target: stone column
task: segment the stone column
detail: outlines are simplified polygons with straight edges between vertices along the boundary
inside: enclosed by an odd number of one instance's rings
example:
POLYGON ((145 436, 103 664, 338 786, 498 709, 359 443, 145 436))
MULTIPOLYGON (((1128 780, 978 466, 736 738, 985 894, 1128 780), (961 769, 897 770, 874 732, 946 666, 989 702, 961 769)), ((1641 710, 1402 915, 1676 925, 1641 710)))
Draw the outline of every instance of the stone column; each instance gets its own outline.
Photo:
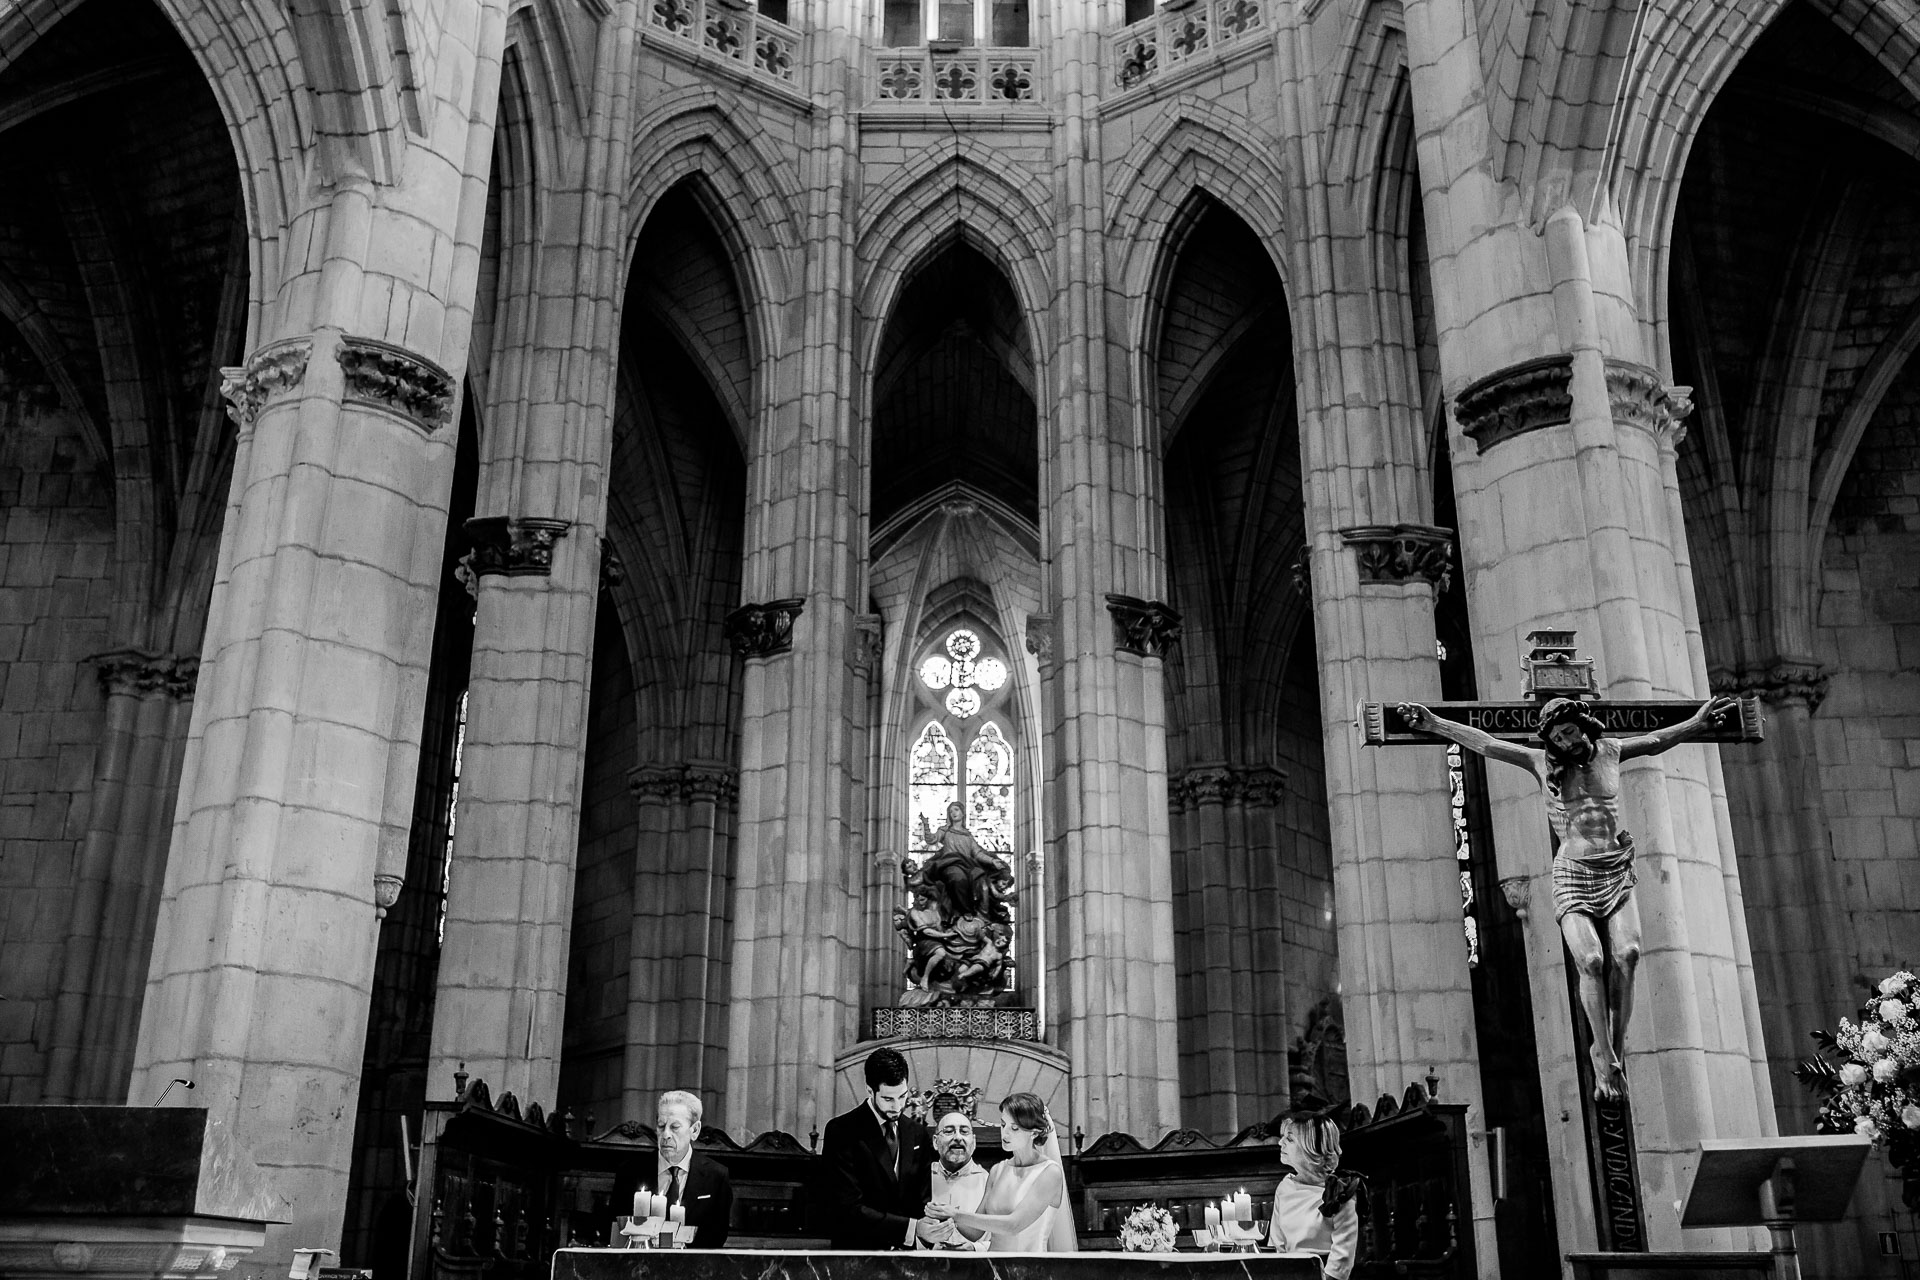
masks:
POLYGON ((1042 397, 1043 595, 1053 644, 1042 689, 1044 729, 1050 740, 1047 832, 1051 873, 1059 879, 1057 926, 1052 932, 1055 1041, 1071 1058, 1072 1120, 1093 1136, 1116 1130, 1155 1137, 1180 1123, 1163 660, 1179 636, 1179 617, 1165 606, 1165 568, 1154 551, 1162 539, 1159 504, 1126 480, 1159 468, 1160 460, 1111 423, 1132 411, 1108 374, 1126 358, 1107 328, 1109 311, 1099 119, 1101 12, 1096 6, 1054 5, 1051 51, 1063 125, 1056 133, 1055 183, 1062 209, 1054 313, 1058 345, 1049 355, 1051 404, 1042 397))
POLYGON ((89 816, 63 954, 48 1066, 46 1102, 107 1103, 126 1099, 133 1040, 152 941, 154 905, 165 866, 171 804, 177 788, 199 660, 122 649, 95 657, 107 704, 89 816))
POLYGON ((865 550, 864 495, 849 491, 866 474, 854 449, 852 317, 854 215, 847 196, 858 187, 857 72, 863 54, 852 33, 864 29, 864 11, 849 0, 823 0, 809 44, 815 108, 802 161, 808 251, 794 304, 803 310, 779 330, 798 335, 797 351, 768 354, 778 400, 754 435, 743 591, 748 603, 729 620, 729 632, 745 665, 725 1125, 738 1136, 771 1129, 799 1136, 826 1124, 836 1110, 834 1059, 856 1037, 863 989, 862 849, 852 841, 854 800, 847 791, 854 719, 867 709, 849 698, 865 550))
POLYGON ((637 829, 628 992, 623 1115, 642 1120, 651 1115, 659 1092, 681 1087, 701 1095, 705 1106, 723 1105, 727 987, 728 902, 737 778, 732 767, 710 762, 638 766, 629 777, 636 804, 637 829))
POLYGON ((277 252, 256 244, 255 263, 284 262, 284 277, 256 281, 255 353, 225 384, 240 426, 128 1099, 144 1106, 176 1075, 196 1080, 195 1096, 264 1175, 259 1191, 290 1224, 269 1229, 263 1269, 283 1268, 293 1246, 339 1246, 378 926, 376 884, 387 833, 410 814, 454 453, 456 410, 475 286, 505 18, 503 3, 447 7, 424 69, 426 82, 461 88, 437 99, 427 135, 327 139, 312 158, 311 204, 257 235, 277 237, 277 252), (379 157, 392 160, 391 181, 369 180, 379 157))
MULTIPOLYGON (((1468 1105, 1472 1223, 1460 1227, 1472 1236, 1482 1275, 1497 1267, 1476 1026, 1444 753, 1439 748, 1388 752, 1363 746, 1354 717, 1358 702, 1436 699, 1441 691, 1433 609, 1451 567, 1450 531, 1433 527, 1415 341, 1404 325, 1408 284, 1392 270, 1406 248, 1354 192, 1376 190, 1373 172, 1358 183, 1328 176, 1325 151, 1310 142, 1323 129, 1311 76, 1314 42, 1302 11, 1288 12, 1277 48, 1294 188, 1294 342, 1307 521, 1304 587, 1310 592, 1318 659, 1340 992, 1351 1096, 1370 1106, 1382 1093, 1401 1098, 1408 1083, 1436 1074, 1443 1098, 1468 1105)), ((1432 56, 1409 41, 1408 63, 1432 56)))
POLYGON ((1285 780, 1278 770, 1202 764, 1184 770, 1168 782, 1175 835, 1172 874, 1177 951, 1185 991, 1180 1030, 1181 1056, 1204 1060, 1204 1068, 1188 1067, 1183 1099, 1185 1124, 1217 1136, 1227 1136, 1285 1109, 1288 1101, 1288 1020, 1284 956, 1279 937, 1284 910, 1277 877, 1255 864, 1277 862, 1271 817, 1285 780))
POLYGON ((1760 696, 1768 708, 1765 742, 1721 748, 1738 847, 1739 876, 1753 942, 1759 1008, 1773 1052, 1768 1061, 1778 1121, 1784 1131, 1808 1131, 1817 1102, 1792 1076, 1792 1067, 1806 1049, 1808 1031, 1850 1015, 1858 997, 1847 989, 1849 923, 1830 841, 1812 722, 1825 692, 1826 677, 1818 662, 1778 661, 1716 679, 1716 689, 1760 696))
POLYGON ((428 1072, 429 1098, 448 1098, 459 1065, 491 1088, 553 1109, 557 1099, 591 662, 600 577, 626 229, 621 213, 630 149, 636 8, 622 4, 606 20, 595 49, 593 113, 568 162, 534 197, 555 211, 553 241, 504 245, 503 257, 531 257, 539 268, 518 310, 533 321, 523 344, 502 353, 487 382, 492 396, 472 535, 476 607, 464 757, 428 1072))

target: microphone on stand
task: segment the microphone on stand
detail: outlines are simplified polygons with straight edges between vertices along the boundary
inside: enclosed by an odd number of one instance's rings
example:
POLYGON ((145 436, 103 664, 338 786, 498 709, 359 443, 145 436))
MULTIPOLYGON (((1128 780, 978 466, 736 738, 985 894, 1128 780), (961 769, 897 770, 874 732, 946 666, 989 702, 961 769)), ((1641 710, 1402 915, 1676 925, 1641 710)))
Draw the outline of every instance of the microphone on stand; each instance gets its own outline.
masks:
POLYGON ((176 1085, 184 1085, 189 1092, 195 1088, 195 1083, 191 1079, 183 1078, 173 1078, 152 1105, 156 1107, 161 1104, 176 1085))

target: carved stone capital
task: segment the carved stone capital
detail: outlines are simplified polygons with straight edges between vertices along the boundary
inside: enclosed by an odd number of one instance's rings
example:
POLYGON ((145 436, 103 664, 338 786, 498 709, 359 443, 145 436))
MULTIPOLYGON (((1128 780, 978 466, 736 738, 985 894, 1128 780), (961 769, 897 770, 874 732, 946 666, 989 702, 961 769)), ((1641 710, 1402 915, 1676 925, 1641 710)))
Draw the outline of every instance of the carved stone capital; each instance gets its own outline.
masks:
POLYGON ((746 658, 770 657, 791 651, 793 625, 803 609, 805 602, 803 598, 790 598, 764 603, 750 603, 727 614, 723 624, 725 635, 739 657, 746 658))
POLYGON ((1668 387, 1652 367, 1609 357, 1605 362, 1606 378, 1611 415, 1615 424, 1639 426, 1657 435, 1671 431, 1683 433, 1680 423, 1692 409, 1689 387, 1668 387))
POLYGON ((1170 777, 1168 787, 1170 810, 1177 812, 1187 812, 1211 804, 1233 804, 1259 808, 1272 808, 1284 797, 1287 778, 1285 771, 1266 766, 1245 767, 1220 764, 1207 764, 1194 766, 1170 777))
POLYGON ((432 361, 394 344, 367 338, 344 336, 336 354, 345 378, 344 399, 394 412, 431 434, 452 422, 455 387, 451 376, 432 361))
POLYGON ((1115 626, 1115 643, 1118 650, 1139 656, 1165 659, 1179 642, 1182 624, 1181 615, 1165 604, 1109 593, 1105 598, 1115 626))
POLYGON ((1049 613, 1029 613, 1027 617, 1027 623, 1023 639, 1026 650, 1035 657, 1043 668, 1052 662, 1054 654, 1054 616, 1049 613))
POLYGON ((601 590, 607 590, 620 585, 625 582, 626 572, 624 563, 610 539, 603 535, 599 540, 600 557, 599 572, 599 585, 601 590))
POLYGON ((852 663, 856 670, 868 675, 878 668, 884 651, 883 619, 877 614, 860 614, 855 616, 851 650, 852 663))
POLYGON ((1354 526, 1337 531, 1344 543, 1355 550, 1362 583, 1400 583, 1418 579, 1430 582, 1438 593, 1444 593, 1450 585, 1453 559, 1452 530, 1440 527, 1411 524, 1354 526))
POLYGON ((122 649, 96 655, 88 660, 95 664, 103 692, 110 697, 118 695, 143 698, 156 693, 175 700, 191 699, 195 690, 199 660, 132 649, 122 649))
POLYGON ((1721 670, 1710 673, 1710 685, 1715 693, 1739 696, 1756 695, 1772 706, 1803 704, 1810 715, 1817 710, 1827 694, 1831 676, 1820 662, 1809 659, 1781 659, 1772 662, 1756 664, 1730 671, 1721 670))
POLYGON ((388 911, 396 902, 405 882, 402 876, 378 872, 374 877, 374 899, 377 919, 384 919, 388 911))
POLYGON ((474 545, 469 567, 475 577, 491 574, 506 576, 548 576, 551 572, 555 545, 569 530, 571 522, 546 518, 490 516, 468 519, 465 528, 474 545))
POLYGON ((242 431, 249 429, 268 400, 298 386, 304 378, 312 348, 311 339, 302 337, 269 344, 252 355, 243 366, 222 367, 221 393, 228 402, 228 415, 242 431))
POLYGON ((1481 454, 1506 440, 1532 431, 1572 421, 1572 355, 1563 353, 1520 362, 1478 380, 1461 391, 1454 399, 1454 415, 1463 432, 1473 441, 1481 454))
POLYGON ((628 777, 629 791, 638 802, 662 804, 700 802, 729 805, 738 797, 738 771, 729 766, 698 762, 680 762, 671 764, 643 765, 630 770, 628 777))
POLYGON ((1517 917, 1523 921, 1529 918, 1529 898, 1531 877, 1523 875, 1500 878, 1499 885, 1504 900, 1517 917))

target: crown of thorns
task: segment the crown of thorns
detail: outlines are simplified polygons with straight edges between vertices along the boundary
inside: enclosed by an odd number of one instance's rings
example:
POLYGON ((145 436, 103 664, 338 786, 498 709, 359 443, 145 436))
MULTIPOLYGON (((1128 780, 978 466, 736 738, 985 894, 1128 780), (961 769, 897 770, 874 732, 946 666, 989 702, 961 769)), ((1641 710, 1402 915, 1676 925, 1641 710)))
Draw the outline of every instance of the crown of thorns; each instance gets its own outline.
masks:
POLYGON ((1605 725, 1587 709, 1584 703, 1571 698, 1559 697, 1551 700, 1543 707, 1536 734, 1544 743, 1549 729, 1561 723, 1573 723, 1590 737, 1597 739, 1605 734, 1605 725))

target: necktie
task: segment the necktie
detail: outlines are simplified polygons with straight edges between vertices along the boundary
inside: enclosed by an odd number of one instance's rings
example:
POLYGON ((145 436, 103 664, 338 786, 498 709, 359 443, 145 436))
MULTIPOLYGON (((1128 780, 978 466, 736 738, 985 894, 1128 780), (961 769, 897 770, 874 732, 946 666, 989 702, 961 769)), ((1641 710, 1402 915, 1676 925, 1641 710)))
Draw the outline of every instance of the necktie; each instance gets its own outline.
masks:
POLYGON ((897 1178, 899 1167, 899 1146, 895 1121, 890 1119, 884 1123, 884 1130, 889 1152, 890 1167, 897 1178))
POLYGON ((683 1168, 675 1164, 670 1171, 670 1186, 667 1198, 670 1206, 677 1205, 681 1202, 683 1168))

